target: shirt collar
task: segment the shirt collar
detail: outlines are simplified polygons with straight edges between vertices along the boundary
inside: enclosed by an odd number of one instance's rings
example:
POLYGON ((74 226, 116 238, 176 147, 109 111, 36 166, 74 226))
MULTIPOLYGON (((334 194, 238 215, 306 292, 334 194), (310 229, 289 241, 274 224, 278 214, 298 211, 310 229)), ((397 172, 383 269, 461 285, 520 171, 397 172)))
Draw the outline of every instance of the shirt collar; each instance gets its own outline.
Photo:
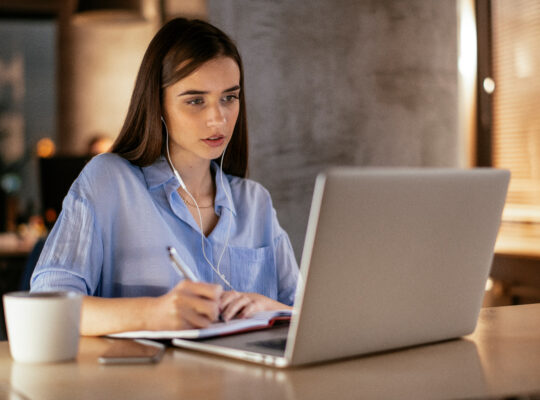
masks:
POLYGON ((227 174, 223 174, 223 179, 221 179, 221 169, 215 161, 211 161, 211 168, 214 173, 216 188, 216 194, 215 201, 216 211, 220 207, 226 208, 236 217, 236 210, 234 202, 232 198, 232 192, 230 184, 229 177, 227 174), (231 197, 231 202, 227 198, 227 194, 231 197), (225 190, 227 193, 226 195, 225 190))
POLYGON ((166 183, 175 177, 174 176, 173 172, 164 156, 160 156, 154 163, 148 166, 142 167, 142 171, 146 181, 148 189, 152 190, 166 183))
MULTIPOLYGON (((154 163, 146 167, 142 167, 142 171, 146 181, 148 189, 152 190, 158 187, 166 184, 172 180, 174 180, 174 190, 177 190, 180 185, 176 179, 169 164, 164 156, 160 156, 154 163)), ((232 194, 228 175, 224 173, 222 185, 221 170, 217 162, 211 161, 211 169, 214 174, 216 187, 215 208, 217 211, 221 206, 231 211, 233 215, 236 215, 236 209, 231 197, 231 203, 230 205, 224 190, 226 190, 230 197, 232 194)))

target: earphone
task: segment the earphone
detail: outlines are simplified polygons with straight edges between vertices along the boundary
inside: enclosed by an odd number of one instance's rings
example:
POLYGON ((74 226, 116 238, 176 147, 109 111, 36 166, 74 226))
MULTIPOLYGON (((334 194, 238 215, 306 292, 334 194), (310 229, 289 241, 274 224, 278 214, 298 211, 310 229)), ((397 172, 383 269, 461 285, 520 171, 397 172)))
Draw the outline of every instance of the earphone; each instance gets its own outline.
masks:
MULTIPOLYGON (((188 194, 195 204, 199 218, 201 233, 201 246, 204 258, 211 268, 230 289, 234 291, 234 289, 230 283, 219 269, 225 250, 227 249, 230 236, 230 232, 232 220, 232 215, 230 216, 229 221, 226 240, 221 253, 218 259, 217 267, 212 264, 206 255, 204 241, 203 224, 201 212, 197 202, 193 195, 191 194, 173 163, 170 157, 168 137, 169 139, 168 127, 162 115, 161 120, 165 128, 166 138, 166 149, 168 162, 173 172, 183 190, 188 194)), ((223 160, 227 147, 227 145, 222 154, 220 162, 220 178, 223 189, 228 201, 229 205, 232 211, 232 200, 223 183, 223 160)))
POLYGON ((161 116, 161 120, 165 128, 166 136, 166 144, 167 158, 171 167, 171 168, 181 187, 191 196, 191 195, 187 189, 187 188, 180 175, 174 166, 172 162, 170 156, 169 149, 168 136, 169 138, 168 129, 166 123, 163 117, 164 116, 161 116))

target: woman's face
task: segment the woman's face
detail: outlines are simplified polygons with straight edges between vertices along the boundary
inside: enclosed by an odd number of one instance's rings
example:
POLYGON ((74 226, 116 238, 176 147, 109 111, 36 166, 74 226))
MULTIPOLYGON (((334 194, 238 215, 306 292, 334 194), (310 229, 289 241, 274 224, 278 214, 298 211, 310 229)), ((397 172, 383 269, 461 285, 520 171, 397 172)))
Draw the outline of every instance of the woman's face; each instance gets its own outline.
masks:
POLYGON ((203 159, 208 161, 220 157, 231 138, 239 114, 240 72, 239 67, 233 59, 228 57, 220 57, 206 62, 191 74, 165 89, 164 94, 164 118, 166 122, 169 134, 169 147, 171 155, 175 158, 190 163, 196 162, 203 159))

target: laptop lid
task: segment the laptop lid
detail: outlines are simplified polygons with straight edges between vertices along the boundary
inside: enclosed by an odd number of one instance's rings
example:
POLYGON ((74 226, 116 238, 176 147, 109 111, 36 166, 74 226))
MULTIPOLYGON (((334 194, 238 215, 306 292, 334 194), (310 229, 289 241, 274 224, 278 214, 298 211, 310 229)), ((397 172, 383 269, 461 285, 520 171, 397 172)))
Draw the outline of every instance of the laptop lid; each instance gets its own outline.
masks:
POLYGON ((332 169, 319 175, 316 180, 302 258, 300 278, 295 301, 295 312, 288 330, 281 329, 202 341, 174 340, 175 345, 282 367, 323 361, 460 337, 473 331, 483 299, 485 283, 488 277, 510 174, 505 170, 483 169, 467 170, 445 169, 370 169, 350 167, 332 169), (257 344, 279 340, 279 335, 287 337, 285 352, 271 351, 265 346, 257 349, 257 344))
POLYGON ((483 299, 485 285, 489 273, 510 175, 509 171, 490 169, 459 170, 453 169, 375 169, 342 168, 331 170, 317 178, 301 266, 302 279, 295 305, 300 313, 292 322, 286 356, 293 365, 374 352, 459 337, 470 333, 474 330, 483 299))

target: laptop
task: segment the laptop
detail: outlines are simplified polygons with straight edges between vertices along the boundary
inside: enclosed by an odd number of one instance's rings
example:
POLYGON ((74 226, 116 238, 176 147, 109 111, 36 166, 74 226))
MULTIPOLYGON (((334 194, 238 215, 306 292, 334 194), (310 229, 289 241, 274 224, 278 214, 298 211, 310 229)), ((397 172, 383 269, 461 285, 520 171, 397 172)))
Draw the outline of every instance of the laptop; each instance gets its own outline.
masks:
POLYGON ((490 269, 510 176, 509 171, 484 168, 466 170, 454 169, 386 169, 349 167, 331 169, 319 175, 316 180, 300 267, 300 276, 290 325, 230 336, 198 340, 174 339, 172 344, 181 347, 278 367, 288 367, 386 351, 462 337, 474 331, 483 299, 485 285, 490 269))

